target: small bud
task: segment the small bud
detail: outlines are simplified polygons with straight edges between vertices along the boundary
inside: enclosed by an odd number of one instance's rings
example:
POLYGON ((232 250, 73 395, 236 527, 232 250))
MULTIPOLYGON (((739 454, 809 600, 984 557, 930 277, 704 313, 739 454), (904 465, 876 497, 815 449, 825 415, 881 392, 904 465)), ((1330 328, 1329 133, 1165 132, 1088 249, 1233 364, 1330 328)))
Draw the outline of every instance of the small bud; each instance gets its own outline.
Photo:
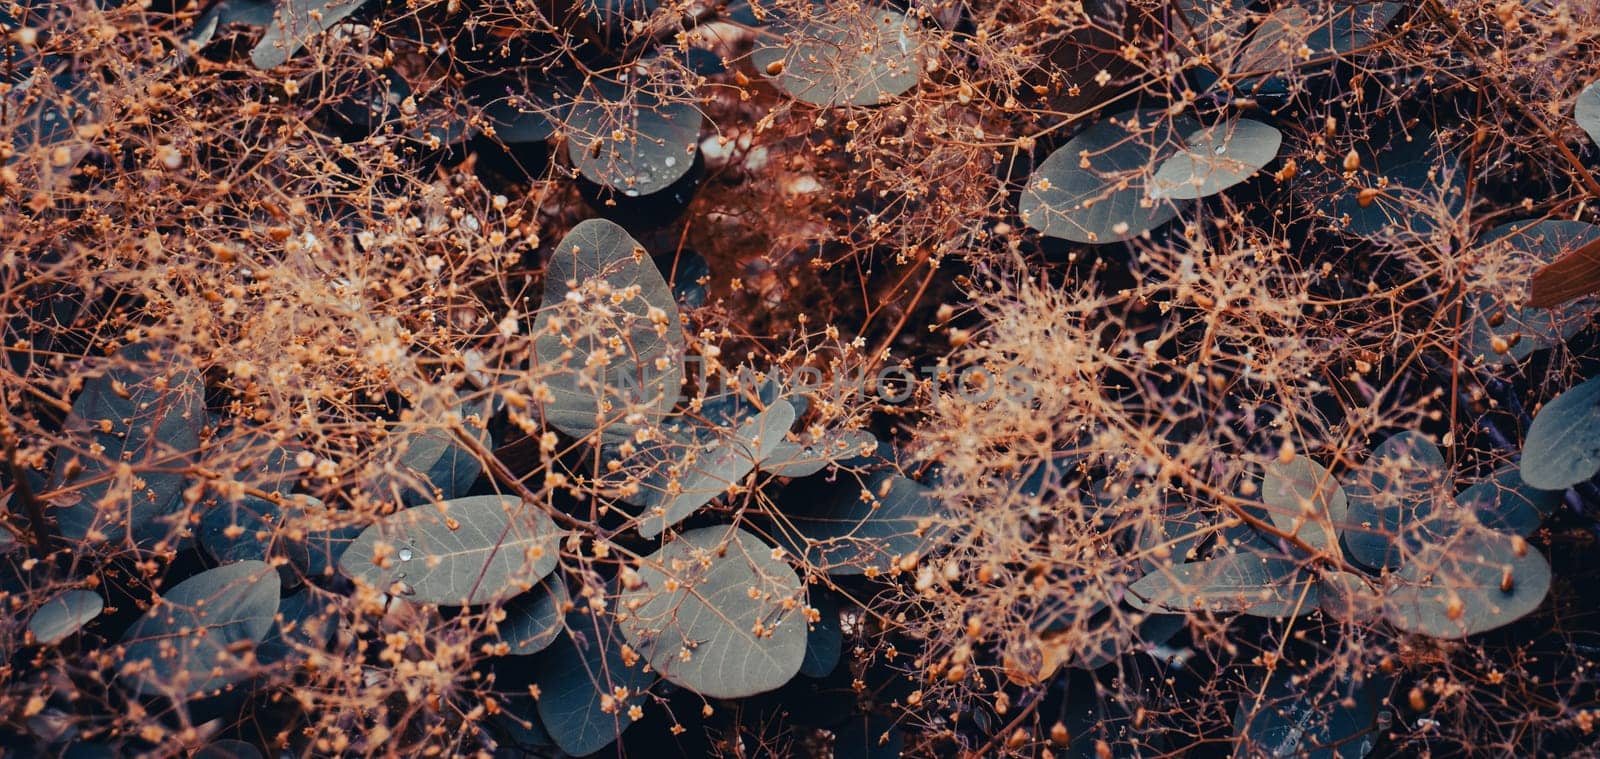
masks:
POLYGON ((169 170, 175 170, 182 166, 183 160, 182 154, 175 148, 171 146, 163 146, 156 151, 156 157, 163 167, 169 170))
POLYGON ((1357 152, 1352 148, 1346 155, 1343 160, 1343 166, 1345 171, 1349 172, 1353 172, 1359 169, 1361 164, 1361 159, 1357 152))

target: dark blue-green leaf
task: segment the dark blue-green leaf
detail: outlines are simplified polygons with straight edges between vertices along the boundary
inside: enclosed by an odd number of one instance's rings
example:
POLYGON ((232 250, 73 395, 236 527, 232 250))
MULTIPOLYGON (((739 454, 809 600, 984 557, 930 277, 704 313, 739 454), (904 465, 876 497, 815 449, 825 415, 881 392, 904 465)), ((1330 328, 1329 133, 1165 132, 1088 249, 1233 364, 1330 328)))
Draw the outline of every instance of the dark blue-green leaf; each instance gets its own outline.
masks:
POLYGON ((1183 135, 1195 130, 1197 123, 1187 118, 1172 118, 1160 111, 1127 111, 1092 124, 1040 163, 1030 176, 1019 203, 1020 216, 1027 225, 1049 236, 1076 242, 1105 244, 1133 239, 1176 217, 1179 207, 1171 200, 1152 200, 1145 189, 1156 167, 1178 150, 1183 135))
POLYGON ((811 677, 824 677, 831 673, 837 665, 841 656, 843 636, 840 615, 840 601, 833 592, 819 587, 813 587, 809 594, 809 605, 818 611, 818 620, 810 625, 807 636, 805 655, 799 673, 811 677))
POLYGON ((79 588, 62 592, 40 606, 29 620, 28 629, 39 643, 46 645, 54 645, 75 633, 91 620, 100 615, 104 608, 103 598, 97 593, 79 588))
POLYGON ((1461 507, 1473 509, 1480 523, 1491 529, 1527 536, 1537 530, 1544 518, 1555 510, 1562 502, 1563 491, 1537 489, 1523 482, 1518 466, 1508 466, 1498 470, 1490 477, 1470 487, 1456 497, 1461 507))
POLYGON ((653 449, 653 457, 644 458, 645 470, 640 477, 644 484, 639 534, 650 539, 686 518, 748 476, 768 454, 778 448, 795 419, 794 408, 786 401, 780 400, 743 422, 735 429, 692 428, 685 436, 673 436, 665 446, 653 449))
POLYGON ((596 84, 585 89, 575 101, 565 123, 568 157, 586 178, 631 198, 663 191, 685 175, 693 165, 698 148, 703 117, 688 93, 678 93, 673 97, 662 97, 648 91, 596 84))
POLYGON ((444 605, 477 605, 504 599, 526 592, 556 568, 559 533, 553 521, 539 507, 512 496, 476 496, 410 508, 391 515, 366 529, 343 553, 339 566, 347 576, 385 591, 402 594, 414 602, 444 605))
POLYGON ((276 534, 281 514, 276 504, 256 496, 246 495, 237 502, 223 502, 212 505, 201 516, 199 539, 201 545, 219 564, 245 560, 267 560, 276 534))
POLYGON ((1435 515, 1435 502, 1449 479, 1446 464, 1438 448, 1421 433, 1406 431, 1388 438, 1374 450, 1368 461, 1348 475, 1345 487, 1349 503, 1348 515, 1342 530, 1342 540, 1353 559, 1369 568, 1398 569, 1406 555, 1415 552, 1426 539, 1430 518, 1435 515))
POLYGON ((283 598, 280 603, 277 616, 272 627, 256 649, 257 660, 265 665, 304 657, 304 650, 322 649, 336 632, 338 624, 335 608, 317 590, 307 589, 283 598))
POLYGON ((1600 237, 1600 226, 1569 220, 1517 221, 1497 227, 1486 234, 1475 246, 1499 251, 1478 253, 1477 259, 1494 267, 1470 269, 1466 296, 1471 322, 1466 345, 1471 354, 1495 365, 1521 360, 1539 349, 1555 346, 1588 326, 1593 308, 1592 298, 1548 309, 1526 306, 1529 284, 1534 272, 1562 255, 1600 237))
POLYGON ((1334 681, 1329 676, 1298 673, 1289 665, 1282 663, 1263 686, 1255 688, 1241 700, 1234 716, 1236 739, 1235 757, 1299 757, 1303 759, 1360 759, 1370 753, 1377 740, 1379 704, 1385 696, 1384 689, 1371 682, 1334 681))
POLYGON ((1583 129, 1595 143, 1600 144, 1600 81, 1589 84, 1581 91, 1576 101, 1574 111, 1574 117, 1579 126, 1583 129))
POLYGON ((1404 631, 1439 638, 1460 638, 1501 627, 1529 614, 1541 604, 1550 587, 1551 569, 1542 555, 1519 536, 1468 526, 1451 538, 1428 544, 1395 575, 1395 585, 1388 590, 1384 600, 1385 614, 1391 624, 1404 631))
POLYGON ((798 19, 782 19, 767 28, 750 56, 757 71, 774 79, 779 88, 800 101, 823 107, 880 105, 918 85, 922 72, 922 52, 917 25, 897 11, 873 5, 842 5, 798 19))
POLYGON ((812 566, 836 575, 857 575, 866 573, 869 567, 887 572, 894 557, 924 552, 945 533, 943 506, 928 488, 901 475, 881 470, 862 484, 845 483, 827 496, 802 503, 784 504, 785 517, 794 530, 781 529, 778 535, 812 566))
POLYGON ((578 224, 558 243, 547 266, 543 300, 535 325, 537 373, 554 397, 542 407, 546 422, 576 438, 599 430, 604 440, 618 441, 632 436, 637 427, 626 420, 632 409, 642 414, 644 427, 656 424, 680 399, 684 342, 676 301, 656 266, 640 245, 619 226, 607 220, 591 219, 578 224), (609 359, 590 367, 590 357, 603 350, 609 359), (634 292, 638 293, 611 304, 611 293, 634 292), (622 340, 620 351, 607 347, 614 338, 622 340), (606 302, 606 309, 595 308, 598 302, 606 302), (569 291, 568 282, 575 283, 578 289, 569 291))
POLYGON ((666 679, 712 698, 738 698, 773 690, 788 682, 798 671, 805 656, 807 632, 802 606, 804 595, 797 573, 759 538, 739 528, 725 525, 686 531, 640 562, 638 585, 621 593, 619 626, 629 643, 666 679))
POLYGON ((331 28, 361 7, 367 0, 282 0, 264 34, 250 54, 252 62, 258 69, 269 69, 284 63, 302 48, 309 39, 331 28))
POLYGON ((1294 561, 1278 556, 1258 554, 1252 551, 1240 551, 1198 562, 1175 564, 1148 573, 1128 587, 1125 598, 1134 607, 1143 611, 1242 613, 1273 618, 1308 614, 1318 608, 1319 594, 1312 577, 1294 561))
POLYGON ((201 430, 206 422, 203 383, 189 361, 160 347, 140 342, 117 352, 107 372, 86 381, 64 426, 71 444, 58 450, 46 494, 63 535, 78 542, 95 533, 113 541, 131 538, 144 545, 166 538, 179 527, 161 518, 180 510, 185 476, 178 471, 188 466, 199 446, 201 430), (118 481, 117 468, 126 463, 142 486, 134 490, 130 481, 118 481))
POLYGON ((559 574, 551 574, 532 590, 508 601, 504 607, 505 619, 498 624, 498 638, 509 645, 511 655, 526 655, 536 653, 550 646, 562 631, 563 618, 570 600, 565 582, 559 574))
POLYGON ((242 561, 202 572, 173 587, 124 633, 121 678, 136 691, 145 695, 195 696, 247 678, 254 670, 248 644, 260 642, 272 627, 279 605, 280 580, 276 569, 263 561, 242 561))
POLYGON ((597 617, 584 605, 566 616, 567 634, 539 655, 532 670, 539 688, 538 715, 558 746, 572 756, 583 756, 594 753, 615 741, 632 722, 628 707, 642 702, 642 695, 655 681, 655 675, 646 672, 644 660, 626 661, 622 652, 624 640, 614 621, 603 612, 597 617), (626 694, 623 698, 615 697, 619 690, 626 694))
POLYGON ((1549 490, 1562 490, 1589 479, 1600 471, 1600 377, 1595 377, 1571 388, 1546 404, 1539 410, 1527 432, 1521 459, 1521 475, 1524 482, 1534 487, 1549 490))

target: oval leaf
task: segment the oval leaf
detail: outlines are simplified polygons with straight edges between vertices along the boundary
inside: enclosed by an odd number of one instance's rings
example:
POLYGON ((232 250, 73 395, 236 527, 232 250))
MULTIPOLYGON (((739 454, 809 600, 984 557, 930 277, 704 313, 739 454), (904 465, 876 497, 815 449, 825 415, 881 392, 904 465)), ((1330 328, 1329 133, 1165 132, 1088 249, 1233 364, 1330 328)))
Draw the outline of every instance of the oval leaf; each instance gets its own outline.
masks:
POLYGON ((883 103, 917 86, 922 68, 917 26, 894 9, 862 7, 852 11, 836 9, 808 17, 803 23, 780 22, 762 32, 770 42, 758 43, 750 57, 758 71, 774 79, 779 87, 795 99, 818 106, 871 106, 883 103))
POLYGON ((1592 299, 1548 309, 1529 306, 1526 296, 1534 272, 1561 257, 1563 253, 1600 239, 1600 226, 1569 220, 1546 220, 1535 222, 1514 222, 1494 228, 1479 243, 1479 247, 1494 245, 1509 247, 1505 255, 1485 255, 1482 260, 1499 262, 1493 270, 1478 269, 1473 272, 1468 296, 1471 324, 1468 351, 1493 365, 1520 360, 1537 350, 1559 344, 1587 326, 1593 307, 1592 299))
POLYGON ((53 645, 69 637, 99 615, 104 610, 104 601, 100 595, 89 590, 73 589, 62 592, 40 606, 29 620, 28 629, 40 644, 53 645))
POLYGON ((514 747, 525 752, 543 748, 551 748, 556 745, 538 714, 537 702, 529 693, 523 692, 497 694, 496 699, 500 700, 501 708, 498 713, 490 716, 490 721, 508 747, 514 747))
POLYGON ((1308 50, 1311 58, 1318 59, 1333 55, 1342 55, 1365 46, 1404 9, 1404 4, 1393 2, 1324 3, 1320 7, 1333 9, 1332 17, 1325 15, 1314 3, 1310 9, 1302 2, 1284 5, 1267 16, 1254 31, 1237 67, 1239 71, 1286 71, 1303 64, 1302 50, 1308 50))
POLYGON ((628 641, 665 678, 710 698, 737 698, 773 690, 788 682, 799 670, 805 656, 808 628, 802 612, 803 590, 797 574, 760 539, 736 527, 718 526, 687 531, 641 562, 638 587, 623 592, 620 606, 627 611, 618 624, 628 641))
POLYGON ((224 502, 213 505, 200 516, 199 543, 219 564, 245 560, 267 560, 282 513, 277 505, 262 498, 246 495, 236 503, 224 502))
POLYGON ((798 535, 783 530, 779 534, 795 552, 803 555, 809 565, 835 575, 860 575, 872 568, 886 571, 897 557, 922 552, 943 535, 942 510, 938 499, 924 486, 903 476, 880 470, 863 484, 846 483, 830 494, 814 499, 796 499, 802 501, 786 511, 787 521, 798 535))
POLYGON ((1018 204, 1023 222, 1046 235, 1083 243, 1109 243, 1132 239, 1176 217, 1178 207, 1171 202, 1147 197, 1146 184, 1151 168, 1172 153, 1176 137, 1196 127, 1192 119, 1171 119, 1157 111, 1128 111, 1092 125, 1049 156, 1033 172, 1018 204))
POLYGON ((864 430, 828 430, 819 439, 804 434, 798 442, 780 441, 758 465, 760 469, 775 475, 787 477, 804 477, 809 476, 841 461, 857 457, 870 455, 878 449, 879 442, 873 434, 864 430))
POLYGON ((300 50, 309 39, 331 28, 360 8, 367 0, 283 0, 263 36, 250 53, 252 63, 259 69, 270 69, 282 64, 300 50))
POLYGON ((648 195, 665 189, 687 173, 695 160, 703 118, 697 107, 685 99, 664 99, 648 92, 606 86, 591 88, 574 103, 566 121, 568 157, 587 179, 630 197, 648 195))
POLYGON ((341 524, 334 520, 336 513, 347 519, 350 513, 329 511, 320 500, 299 493, 285 501, 284 508, 289 512, 283 523, 295 525, 298 529, 289 534, 280 536, 280 551, 303 577, 332 577, 340 559, 347 547, 363 533, 363 526, 358 524, 341 524))
POLYGON ((1445 461, 1438 448, 1422 434, 1411 430, 1390 437, 1378 446, 1364 465, 1351 473, 1346 486, 1349 502, 1348 516, 1342 531, 1344 544, 1354 559, 1370 569, 1397 569, 1407 554, 1417 549, 1435 511, 1434 502, 1448 478, 1445 461))
POLYGON ((208 467, 226 471, 235 479, 245 484, 287 495, 294 489, 303 468, 295 463, 296 455, 303 450, 298 444, 279 442, 263 429, 252 427, 234 427, 218 430, 203 453, 208 467))
POLYGON ((538 716, 560 749, 574 756, 585 756, 596 752, 613 742, 633 721, 630 711, 655 680, 655 676, 645 671, 645 662, 623 655, 624 642, 613 620, 606 614, 593 615, 585 604, 567 615, 567 635, 561 637, 536 660, 538 666, 531 667, 541 692, 537 704, 538 716))
POLYGON ((1282 141, 1281 132, 1270 126, 1247 118, 1202 129, 1187 136, 1185 149, 1162 163, 1146 187, 1149 197, 1157 199, 1197 199, 1216 194, 1245 180, 1275 158, 1282 141))
POLYGON ((243 561, 204 571, 170 588, 123 636, 122 674, 137 692, 146 695, 177 694, 187 697, 211 691, 249 677, 255 666, 248 645, 262 641, 271 628, 279 607, 280 578, 273 566, 263 561, 243 561))
POLYGON ((1495 629, 1529 614, 1539 606, 1549 589, 1552 571, 1542 555, 1519 537, 1480 528, 1467 528, 1454 539, 1428 545, 1396 575, 1396 585, 1389 590, 1384 599, 1385 615, 1392 625, 1404 631, 1440 638, 1459 638, 1495 629))
POLYGON ((1309 545, 1335 556, 1339 553, 1336 526, 1345 524, 1348 507, 1347 495, 1336 479, 1322 466, 1304 455, 1298 455, 1287 465, 1275 460, 1267 465, 1262 486, 1262 500, 1268 507, 1268 514, 1274 525, 1284 532, 1294 535, 1309 545))
POLYGON ((325 601, 319 592, 307 589, 282 598, 274 625, 256 648, 257 660, 265 665, 293 659, 304 659, 306 649, 322 649, 339 627, 336 607, 325 601))
POLYGON ((1334 682, 1326 673, 1308 677, 1288 666, 1279 666, 1264 685, 1256 689, 1260 696, 1242 699, 1234 715, 1234 725, 1237 739, 1234 757, 1298 757, 1302 759, 1360 759, 1370 753, 1376 743, 1378 732, 1378 708, 1388 690, 1371 681, 1364 683, 1334 682))
POLYGON ((552 398, 543 408, 546 422, 578 438, 600 429, 604 438, 618 440, 631 436, 635 428, 623 420, 634 409, 645 415, 648 427, 676 404, 681 386, 684 343, 678 310, 670 289, 643 248, 619 226, 607 220, 592 219, 575 226, 558 245, 547 266, 543 305, 534 326, 538 364, 552 398), (637 287, 637 295, 602 310, 593 307, 602 292, 623 292, 637 287), (592 355, 603 349, 609 360, 590 367, 592 355), (622 350, 603 348, 620 337, 622 350), (567 282, 577 282, 577 289, 569 294, 567 282))
POLYGON ((338 566, 348 577, 403 596, 414 602, 444 605, 478 605, 508 598, 526 592, 556 568, 559 533, 554 523, 539 509, 512 496, 475 496, 402 510, 367 528, 344 552, 338 566))
POLYGON ((274 4, 268 0, 222 0, 224 1, 214 6, 196 22, 196 29, 208 26, 208 19, 213 18, 218 20, 219 25, 239 24, 262 28, 273 22, 274 4))
POLYGON ((109 371, 85 382, 64 427, 74 441, 70 449, 59 449, 47 487, 56 493, 47 494, 63 535, 77 542, 93 533, 118 541, 128 536, 143 544, 165 538, 173 528, 160 518, 182 508, 183 475, 169 471, 186 466, 199 445, 200 433, 206 421, 203 383, 190 364, 153 345, 141 342, 119 350, 109 371), (115 461, 130 465, 144 486, 133 493, 131 483, 117 481, 115 461), (94 455, 79 453, 97 449, 94 455))
POLYGON ((642 537, 653 538, 684 519, 749 475, 767 452, 777 449, 795 419, 794 409, 788 401, 780 400, 745 421, 730 436, 721 436, 719 431, 698 430, 691 433, 692 440, 677 440, 653 451, 650 458, 658 460, 665 455, 669 459, 653 464, 643 478, 645 486, 643 502, 647 512, 640 518, 639 531, 642 537), (702 443, 701 434, 714 437, 702 443))
POLYGON ((1140 611, 1207 612, 1241 612, 1264 617, 1279 617, 1307 614, 1319 607, 1318 588, 1295 562, 1284 558, 1241 551, 1198 562, 1171 565, 1145 575, 1127 588, 1126 600, 1140 611))
POLYGON ((1465 207, 1465 178, 1454 156, 1440 151, 1439 142, 1433 135, 1413 135, 1409 138, 1395 137, 1388 144, 1375 140, 1358 144, 1355 148, 1362 166, 1347 179, 1339 161, 1332 161, 1305 184, 1310 196, 1330 226, 1361 238, 1402 233, 1424 238, 1437 229, 1437 221, 1427 210, 1441 203, 1455 215, 1465 207))
POLYGON ((1600 376, 1571 388, 1546 404, 1538 412, 1528 430, 1523 448, 1520 473, 1523 481, 1529 485, 1546 490, 1562 490, 1589 479, 1600 471, 1600 376))
POLYGON ((1335 619, 1353 623, 1365 622, 1376 618, 1382 611, 1382 598, 1368 582, 1364 575, 1349 572, 1329 570, 1321 572, 1318 581, 1321 608, 1335 619))
POLYGON ((1544 518, 1562 503, 1563 491, 1538 489, 1524 483, 1517 466, 1508 466, 1498 470, 1490 477, 1468 488, 1458 495, 1457 501, 1462 507, 1473 509, 1479 522, 1485 527, 1526 537, 1538 529, 1544 518))
POLYGON ((492 131, 491 137, 508 144, 541 142, 553 135, 570 99, 566 92, 576 88, 562 82, 564 75, 552 72, 552 74, 527 76, 514 79, 483 79, 468 85, 476 102, 484 103, 483 112, 486 133, 492 131))
POLYGON ((818 619, 810 624, 807 635, 805 654, 799 672, 807 676, 817 678, 825 677, 833 671, 840 659, 843 641, 839 599, 834 592, 814 587, 810 592, 809 605, 818 612, 818 619))
POLYGON ((536 653, 550 646, 560 634, 566 609, 571 602, 565 582, 557 575, 551 575, 543 580, 535 589, 513 599, 504 606, 506 618, 498 624, 498 638, 509 645, 511 655, 526 655, 536 653))
POLYGON ((1576 101, 1574 112, 1575 119, 1579 126, 1584 129, 1595 143, 1600 144, 1600 80, 1586 86, 1580 93, 1576 101))
POLYGON ((416 420, 416 429, 407 434, 396 436, 379 458, 390 460, 402 474, 395 476, 381 474, 369 484, 369 492, 390 495, 385 491, 398 490, 401 503, 412 506, 434 501, 462 497, 468 492, 482 471, 482 463, 470 450, 458 441, 446 425, 459 419, 470 434, 487 449, 495 447, 486 429, 486 403, 466 402, 455 408, 438 412, 437 421, 427 422, 416 420))

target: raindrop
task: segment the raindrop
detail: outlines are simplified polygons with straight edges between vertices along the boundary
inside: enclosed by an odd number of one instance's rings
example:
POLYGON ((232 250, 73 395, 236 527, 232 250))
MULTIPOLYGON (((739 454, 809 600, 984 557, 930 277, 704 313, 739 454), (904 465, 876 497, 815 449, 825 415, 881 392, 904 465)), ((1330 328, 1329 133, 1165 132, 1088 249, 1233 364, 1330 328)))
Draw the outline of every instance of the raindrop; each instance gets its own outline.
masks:
POLYGON ((1226 144, 1218 144, 1214 149, 1214 153, 1219 155, 1225 153, 1226 149, 1226 144))
POLYGON ((406 562, 412 560, 414 553, 409 547, 400 549, 398 554, 401 561, 406 562))
POLYGON ((674 167, 677 161, 675 157, 671 156, 667 156, 663 161, 665 166, 670 167, 674 167))

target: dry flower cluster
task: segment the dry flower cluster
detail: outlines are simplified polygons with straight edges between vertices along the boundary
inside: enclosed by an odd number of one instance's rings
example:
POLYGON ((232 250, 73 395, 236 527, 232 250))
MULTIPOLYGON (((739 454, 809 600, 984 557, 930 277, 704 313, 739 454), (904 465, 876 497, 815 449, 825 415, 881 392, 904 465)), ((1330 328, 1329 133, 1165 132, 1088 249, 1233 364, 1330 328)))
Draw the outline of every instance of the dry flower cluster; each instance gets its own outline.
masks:
POLYGON ((25 756, 1177 756, 1593 755, 1600 704, 1595 411, 1575 410, 1600 364, 1592 298, 1541 310, 1526 305, 1533 272, 1600 235, 1600 6, 1589 0, 907 0, 876 5, 857 0, 20 0, 0 10, 0 601, 0 743, 25 756))

